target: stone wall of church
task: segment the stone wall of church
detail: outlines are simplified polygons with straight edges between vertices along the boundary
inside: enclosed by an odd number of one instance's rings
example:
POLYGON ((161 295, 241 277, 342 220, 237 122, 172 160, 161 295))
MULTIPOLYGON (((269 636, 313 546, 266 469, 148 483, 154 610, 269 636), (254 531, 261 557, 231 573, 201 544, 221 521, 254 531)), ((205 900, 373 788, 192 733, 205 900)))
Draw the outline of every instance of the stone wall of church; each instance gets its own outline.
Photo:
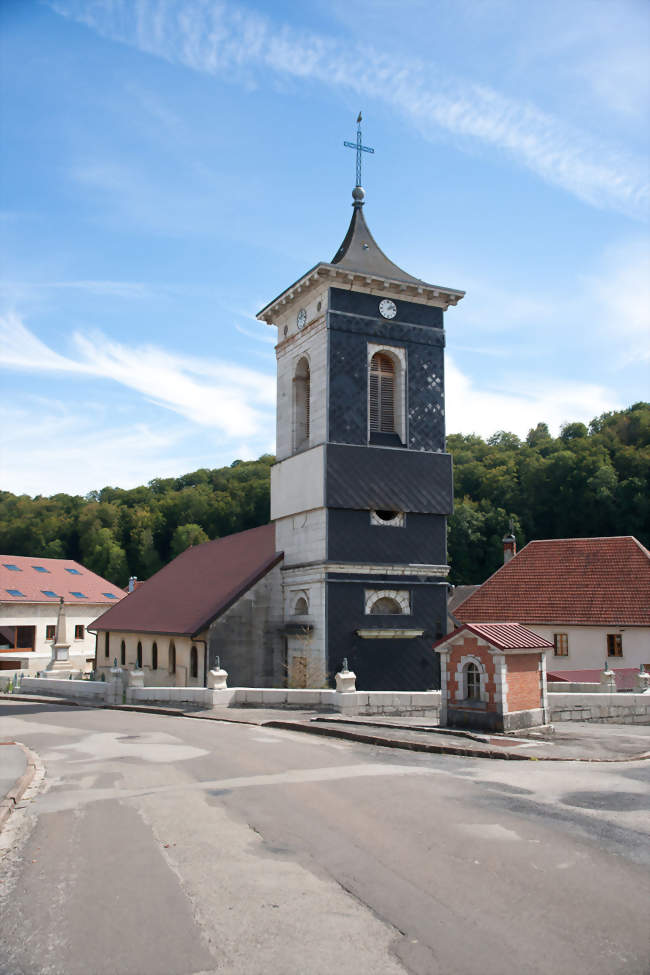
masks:
POLYGON ((288 340, 279 344, 277 351, 277 406, 276 429, 276 457, 279 462, 294 453, 294 378, 298 364, 303 357, 308 358, 310 373, 310 428, 309 447, 324 442, 327 436, 326 393, 327 353, 327 335, 324 317, 288 340))
POLYGON ((229 686, 252 687, 265 687, 282 686, 284 650, 282 590, 280 565, 276 565, 210 626, 208 638, 209 656, 209 666, 213 668, 216 657, 220 657, 221 666, 229 673, 229 686))

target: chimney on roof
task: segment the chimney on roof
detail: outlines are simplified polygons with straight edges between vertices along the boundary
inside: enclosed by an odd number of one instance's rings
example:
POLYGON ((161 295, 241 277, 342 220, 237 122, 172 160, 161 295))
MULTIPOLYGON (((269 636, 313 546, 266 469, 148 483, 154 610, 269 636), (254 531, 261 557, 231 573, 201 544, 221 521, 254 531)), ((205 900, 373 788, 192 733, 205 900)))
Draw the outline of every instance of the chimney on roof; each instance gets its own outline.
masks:
POLYGON ((504 565, 510 561, 516 554, 516 538, 511 528, 510 534, 504 536, 502 540, 503 542, 503 557, 504 565))
POLYGON ((128 592, 130 593, 134 591, 137 586, 137 581, 138 581, 136 576, 131 576, 129 579, 128 588, 128 592))

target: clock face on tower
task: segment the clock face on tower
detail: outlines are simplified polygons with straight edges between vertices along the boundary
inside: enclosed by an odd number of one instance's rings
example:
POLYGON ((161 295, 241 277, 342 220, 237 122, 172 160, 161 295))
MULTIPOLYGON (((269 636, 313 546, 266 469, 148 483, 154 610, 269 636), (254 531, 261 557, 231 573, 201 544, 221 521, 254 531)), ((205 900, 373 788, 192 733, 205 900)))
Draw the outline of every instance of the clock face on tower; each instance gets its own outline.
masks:
POLYGON ((395 303, 389 299, 383 299, 379 304, 379 311, 382 316, 387 319, 392 319, 396 317, 397 309, 395 303))
POLYGON ((305 309, 301 308, 297 315, 297 327, 300 329, 304 328, 307 320, 307 313, 305 309))

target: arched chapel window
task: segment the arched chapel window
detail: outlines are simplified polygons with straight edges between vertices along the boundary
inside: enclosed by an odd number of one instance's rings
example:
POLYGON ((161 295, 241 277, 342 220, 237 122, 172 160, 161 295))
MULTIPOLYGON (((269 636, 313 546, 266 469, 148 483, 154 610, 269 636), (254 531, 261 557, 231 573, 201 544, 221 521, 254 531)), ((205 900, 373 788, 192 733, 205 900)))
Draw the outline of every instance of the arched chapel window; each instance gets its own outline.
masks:
POLYGON ((395 364, 391 356, 382 352, 378 352, 373 355, 370 363, 369 384, 369 426, 370 432, 389 433, 397 433, 395 425, 395 397, 396 385, 395 364))
POLYGON ((475 664, 470 662, 466 667, 466 695, 467 699, 476 700, 480 700, 480 672, 478 666, 475 664))
POLYGON ((176 650, 174 640, 170 640, 169 649, 168 670, 170 674, 176 674, 176 650))
POLYGON ((110 633, 107 631, 105 634, 104 649, 105 657, 109 658, 110 650, 110 633))
POLYGON ((198 654, 196 646, 193 645, 191 648, 190 657, 190 674, 191 678, 198 678, 198 654))
POLYGON ((157 643, 155 640, 152 645, 152 670, 158 670, 158 652, 157 643))
POLYGON ((126 662, 126 645, 124 640, 122 640, 120 646, 120 662, 123 667, 126 662))
POLYGON ((293 382, 294 428, 294 450, 300 450, 309 446, 310 432, 310 370, 309 363, 306 357, 302 357, 297 364, 293 382))
POLYGON ((142 644, 139 640, 137 644, 136 661, 136 665, 138 669, 142 669, 142 644))

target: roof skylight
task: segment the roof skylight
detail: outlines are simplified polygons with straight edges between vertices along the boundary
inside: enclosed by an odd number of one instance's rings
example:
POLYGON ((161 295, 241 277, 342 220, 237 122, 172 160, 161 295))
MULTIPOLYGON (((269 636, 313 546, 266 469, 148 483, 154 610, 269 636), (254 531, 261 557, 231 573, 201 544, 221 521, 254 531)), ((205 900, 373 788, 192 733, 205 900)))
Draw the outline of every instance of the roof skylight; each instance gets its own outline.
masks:
POLYGON ((49 570, 43 566, 37 565, 32 566, 32 568, 36 571, 42 573, 49 573, 50 570, 49 570))
POLYGON ((78 570, 75 568, 66 567, 65 570, 66 571, 71 574, 77 575, 81 575, 82 573, 78 570))
POLYGON ((103 596, 109 599, 114 599, 118 598, 113 593, 105 592, 101 594, 103 595, 103 596))
POLYGON ((58 598, 58 594, 53 591, 49 590, 41 590, 41 591, 45 596, 53 598, 58 598))
POLYGON ((19 571, 17 572, 23 571, 17 565, 8 563, 4 563, 3 566, 7 569, 11 571, 19 571))
POLYGON ((16 589, 7 589, 6 591, 9 595, 13 596, 24 597, 24 595, 20 590, 16 589))
POLYGON ((78 598, 87 598, 86 594, 82 592, 76 591, 77 592, 74 591, 70 594, 78 598))

